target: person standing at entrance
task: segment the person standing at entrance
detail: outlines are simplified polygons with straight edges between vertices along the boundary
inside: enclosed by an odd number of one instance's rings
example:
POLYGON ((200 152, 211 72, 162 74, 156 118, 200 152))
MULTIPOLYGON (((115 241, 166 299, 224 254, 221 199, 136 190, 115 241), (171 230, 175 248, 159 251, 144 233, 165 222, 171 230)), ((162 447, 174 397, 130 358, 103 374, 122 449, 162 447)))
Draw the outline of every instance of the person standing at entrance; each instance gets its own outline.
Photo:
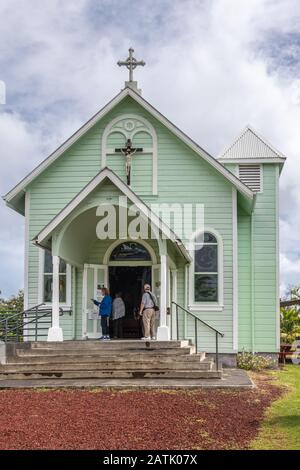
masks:
POLYGON ((157 300, 155 296, 151 291, 151 288, 149 284, 144 284, 144 292, 141 303, 139 313, 142 317, 144 330, 144 336, 141 340, 146 340, 155 339, 155 311, 157 307, 157 300))
POLYGON ((121 292, 117 293, 115 298, 113 301, 112 308, 113 330, 114 338, 122 338, 123 334, 123 318, 125 315, 125 304, 121 296, 121 292))
POLYGON ((109 319, 112 313, 112 299, 107 288, 103 287, 101 290, 103 297, 102 301, 100 302, 94 299, 90 299, 94 302, 95 306, 96 304, 99 308, 99 313, 101 320, 102 335, 100 339, 105 340, 110 340, 109 331, 109 319))

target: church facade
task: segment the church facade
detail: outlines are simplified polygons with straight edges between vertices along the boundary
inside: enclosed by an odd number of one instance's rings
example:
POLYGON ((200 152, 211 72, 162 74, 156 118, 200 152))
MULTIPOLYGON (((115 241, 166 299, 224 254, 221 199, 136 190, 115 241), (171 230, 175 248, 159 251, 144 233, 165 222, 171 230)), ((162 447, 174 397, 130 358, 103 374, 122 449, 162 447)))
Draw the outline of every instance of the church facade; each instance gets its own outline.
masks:
MULTIPOLYGON (((165 340, 181 338, 195 340, 195 316, 220 332, 219 349, 222 354, 234 354, 242 350, 275 354, 280 347, 279 292, 279 177, 285 158, 254 130, 248 126, 229 147, 216 158, 200 147, 143 98, 131 79, 122 91, 5 196, 7 205, 24 216, 26 229, 25 252, 25 309, 38 305, 40 309, 52 307, 52 326, 47 333, 48 341, 82 340, 101 337, 100 325, 91 299, 99 297, 101 286, 107 286, 113 295, 120 291, 127 306, 123 333, 125 338, 139 338, 140 334, 135 312, 140 301, 143 283, 149 282, 159 301, 160 313, 157 317, 157 339, 165 340)), ((203 323, 197 327, 198 350, 215 352, 215 334, 203 323)))

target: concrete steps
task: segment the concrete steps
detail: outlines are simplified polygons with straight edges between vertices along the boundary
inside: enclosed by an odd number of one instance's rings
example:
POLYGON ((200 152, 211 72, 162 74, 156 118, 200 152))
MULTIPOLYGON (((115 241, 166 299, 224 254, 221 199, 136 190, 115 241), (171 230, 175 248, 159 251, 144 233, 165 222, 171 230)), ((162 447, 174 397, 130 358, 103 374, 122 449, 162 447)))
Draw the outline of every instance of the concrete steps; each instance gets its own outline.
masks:
POLYGON ((137 369, 131 370, 113 370, 109 369, 105 370, 84 370, 86 369, 71 371, 46 371, 34 372, 34 371, 22 373, 18 372, 12 373, 0 373, 0 380, 4 380, 8 378, 12 380, 41 379, 53 379, 57 378, 66 379, 81 379, 126 378, 150 378, 154 379, 167 378, 173 378, 171 379, 180 378, 182 379, 197 378, 201 379, 206 378, 218 378, 222 375, 220 372, 209 370, 180 370, 176 369, 172 370, 158 370, 155 367, 155 370, 141 370, 137 369))
POLYGON ((111 380, 113 384, 118 381, 130 384, 143 381, 144 385, 157 383, 158 388, 170 380, 177 381, 182 385, 185 381, 209 380, 222 379, 222 371, 216 371, 212 360, 205 357, 205 353, 195 354, 194 347, 186 341, 170 341, 162 342, 158 341, 119 340, 115 341, 68 341, 61 343, 51 343, 43 342, 15 344, 7 358, 6 364, 0 365, 0 388, 5 386, 12 387, 14 383, 18 388, 21 383, 27 386, 40 386, 44 387, 58 381, 62 387, 78 382, 88 387, 91 383, 97 381, 107 385, 111 380))
POLYGON ((31 349, 34 350, 38 349, 59 350, 85 349, 90 350, 94 349, 99 350, 128 350, 132 349, 135 350, 172 349, 177 349, 185 347, 194 350, 193 346, 186 340, 176 341, 159 341, 127 340, 112 340, 108 341, 92 340, 87 340, 85 341, 75 341, 53 342, 48 342, 40 341, 31 343, 31 349))

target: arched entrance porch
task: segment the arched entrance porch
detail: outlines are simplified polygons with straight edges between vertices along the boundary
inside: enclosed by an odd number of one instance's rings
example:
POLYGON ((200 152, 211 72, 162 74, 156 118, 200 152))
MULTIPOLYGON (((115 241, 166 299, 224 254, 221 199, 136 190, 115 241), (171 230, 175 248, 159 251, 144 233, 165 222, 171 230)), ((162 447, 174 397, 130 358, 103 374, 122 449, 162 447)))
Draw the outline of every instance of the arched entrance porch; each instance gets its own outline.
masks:
MULTIPOLYGON (((141 299, 144 284, 148 283, 152 285, 152 289, 160 303, 160 264, 157 264, 158 247, 143 240, 128 240, 124 241, 116 240, 106 250, 102 259, 102 264, 84 264, 83 287, 83 309, 82 326, 83 338, 97 338, 101 336, 101 330, 98 318, 98 312, 91 299, 94 298, 101 300, 101 287, 105 286, 109 288, 112 298, 118 293, 120 293, 125 304, 126 315, 123 321, 123 325, 122 338, 138 338, 142 336, 140 321, 137 312, 141 299)), ((101 242, 97 242, 91 249, 91 256, 95 259, 101 249, 101 242)), ((113 334, 112 323, 111 321, 111 334, 113 334)))

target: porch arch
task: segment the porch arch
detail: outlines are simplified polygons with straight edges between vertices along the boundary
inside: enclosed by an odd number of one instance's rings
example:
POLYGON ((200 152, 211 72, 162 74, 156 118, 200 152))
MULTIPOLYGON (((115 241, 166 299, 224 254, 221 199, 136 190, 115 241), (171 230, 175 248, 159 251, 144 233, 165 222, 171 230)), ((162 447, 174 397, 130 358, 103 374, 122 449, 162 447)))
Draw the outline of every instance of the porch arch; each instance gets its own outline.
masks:
POLYGON ((145 241, 141 239, 132 239, 126 238, 128 239, 121 240, 117 240, 111 244, 105 253, 103 259, 103 263, 104 265, 108 265, 110 260, 110 257, 116 247, 123 243, 129 242, 133 242, 137 243, 141 245, 148 251, 151 258, 152 265, 153 264, 157 264, 157 258, 154 249, 145 241))

